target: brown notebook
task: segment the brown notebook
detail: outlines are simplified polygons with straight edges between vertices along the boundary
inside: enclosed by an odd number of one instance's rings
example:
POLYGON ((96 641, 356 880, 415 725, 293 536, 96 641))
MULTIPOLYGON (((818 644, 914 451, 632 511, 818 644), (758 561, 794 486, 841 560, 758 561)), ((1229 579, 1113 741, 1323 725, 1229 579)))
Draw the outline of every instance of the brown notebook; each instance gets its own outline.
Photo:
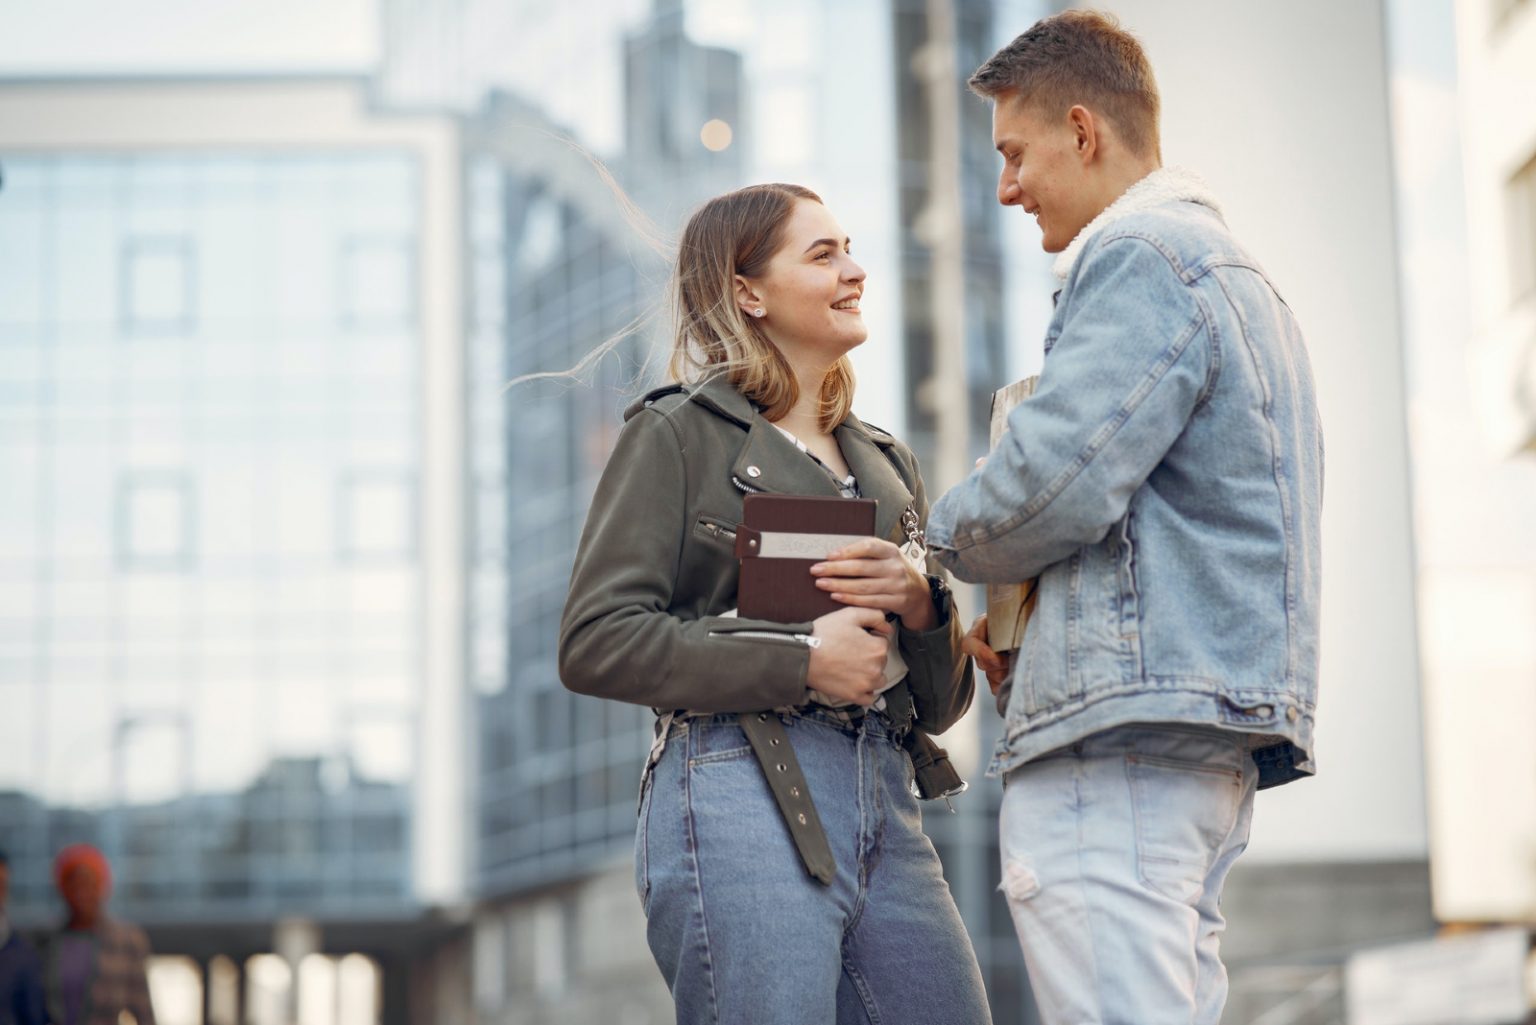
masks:
POLYGON ((873 499, 751 494, 744 497, 743 522, 737 529, 735 553, 741 561, 737 600, 740 617, 788 623, 806 622, 845 607, 816 586, 809 568, 853 539, 874 535, 877 502, 873 499))

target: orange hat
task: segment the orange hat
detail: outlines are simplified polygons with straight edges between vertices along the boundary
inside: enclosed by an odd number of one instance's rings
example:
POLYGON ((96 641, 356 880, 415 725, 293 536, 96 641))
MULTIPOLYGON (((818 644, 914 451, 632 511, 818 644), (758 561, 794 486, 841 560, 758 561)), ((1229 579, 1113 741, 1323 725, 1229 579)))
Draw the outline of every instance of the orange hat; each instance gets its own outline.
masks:
POLYGON ((99 882, 103 899, 109 893, 111 885, 111 871, 108 861, 98 849, 91 845, 82 843, 68 846, 59 852, 54 862, 54 878, 56 886, 62 890, 65 880, 70 872, 80 866, 88 867, 94 872, 99 882))

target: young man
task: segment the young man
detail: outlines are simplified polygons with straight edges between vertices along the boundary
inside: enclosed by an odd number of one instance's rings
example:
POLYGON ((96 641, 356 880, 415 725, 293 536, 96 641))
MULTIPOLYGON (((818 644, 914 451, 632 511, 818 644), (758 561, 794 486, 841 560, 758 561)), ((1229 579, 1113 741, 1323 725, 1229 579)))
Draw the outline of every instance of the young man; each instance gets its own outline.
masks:
POLYGON ((1004 779, 1001 837, 1004 885, 1044 1023, 1218 1023, 1228 987, 1218 953, 1221 885, 1247 843, 1254 791, 1311 773, 1317 666, 1322 441, 1307 355, 1296 320, 1260 267, 1231 237, 1208 190, 1192 175, 1160 165, 1157 86, 1141 46, 1109 17, 1076 9, 1042 20, 991 58, 969 83, 993 104, 994 142, 1004 161, 997 198, 1036 219, 1060 281, 1038 390, 1011 413, 1006 435, 982 466, 934 506, 926 535, 938 559, 964 581, 1015 582, 1038 578, 1038 603, 1012 666, 986 646, 980 622, 970 642, 995 688, 1007 680, 1006 728, 990 771, 1004 779))

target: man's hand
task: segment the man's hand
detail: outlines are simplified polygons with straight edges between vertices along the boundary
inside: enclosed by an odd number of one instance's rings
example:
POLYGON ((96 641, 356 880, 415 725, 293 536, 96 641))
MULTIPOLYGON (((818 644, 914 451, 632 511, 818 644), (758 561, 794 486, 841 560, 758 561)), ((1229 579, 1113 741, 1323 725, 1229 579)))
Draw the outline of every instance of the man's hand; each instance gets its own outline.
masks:
POLYGON ((987 644, 987 617, 985 613, 978 617, 962 640, 961 651, 972 657, 985 674, 992 694, 996 696, 1011 671, 1012 652, 998 654, 987 644))
POLYGON ((868 707, 873 704, 884 681, 885 667, 889 648, 887 639, 895 629, 878 609, 849 607, 822 616, 813 621, 813 635, 822 642, 811 650, 807 674, 807 685, 833 701, 868 707))

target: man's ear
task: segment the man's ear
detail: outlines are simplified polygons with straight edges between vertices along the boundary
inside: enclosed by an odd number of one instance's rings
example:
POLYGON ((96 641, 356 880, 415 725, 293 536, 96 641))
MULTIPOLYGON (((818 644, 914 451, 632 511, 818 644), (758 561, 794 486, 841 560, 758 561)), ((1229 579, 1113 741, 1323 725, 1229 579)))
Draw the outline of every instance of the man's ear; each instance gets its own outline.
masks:
POLYGON ((1094 113, 1081 105, 1074 105, 1068 112, 1068 122, 1073 135, 1075 150, 1080 160, 1085 164, 1091 162, 1096 154, 1100 139, 1101 123, 1094 113))
POLYGON ((739 274, 733 276, 733 299, 741 310, 748 315, 752 315, 753 309, 761 307, 762 303, 760 295, 749 280, 739 274))

